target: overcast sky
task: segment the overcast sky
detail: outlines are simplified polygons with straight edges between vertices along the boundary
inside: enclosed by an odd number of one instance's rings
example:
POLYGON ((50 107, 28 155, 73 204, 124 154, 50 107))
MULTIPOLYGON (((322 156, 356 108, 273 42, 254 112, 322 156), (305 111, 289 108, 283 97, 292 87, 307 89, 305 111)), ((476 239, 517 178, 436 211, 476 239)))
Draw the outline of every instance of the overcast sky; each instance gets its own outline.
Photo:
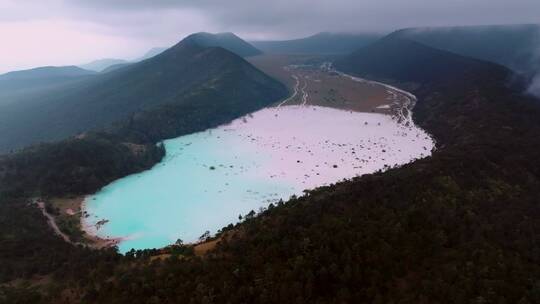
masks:
POLYGON ((45 65, 58 65, 79 64, 101 58, 119 58, 130 59, 140 56, 151 47, 172 45, 190 33, 201 31, 215 32, 232 31, 244 38, 252 40, 296 38, 323 31, 344 32, 389 31, 404 27, 454 25, 498 24, 519 23, 540 23, 540 0, 15 0, 0 0, 0 72, 45 65))

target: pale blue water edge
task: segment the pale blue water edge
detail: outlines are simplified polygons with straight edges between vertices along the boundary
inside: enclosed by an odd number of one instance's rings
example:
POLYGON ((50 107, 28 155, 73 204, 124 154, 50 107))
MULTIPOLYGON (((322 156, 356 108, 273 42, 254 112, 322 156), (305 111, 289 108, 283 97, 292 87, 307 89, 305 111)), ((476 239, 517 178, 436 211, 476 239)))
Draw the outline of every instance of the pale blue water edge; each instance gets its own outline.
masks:
POLYGON ((175 242, 179 237, 186 242, 196 241, 201 234, 208 230, 213 233, 231 223, 236 223, 240 214, 244 215, 253 210, 257 210, 280 198, 287 198, 299 191, 294 184, 245 172, 253 170, 270 157, 259 151, 255 152, 245 149, 242 139, 225 129, 216 129, 164 141, 166 155, 162 161, 150 170, 123 178, 105 187, 87 200, 86 210, 90 215, 86 222, 93 225, 100 220, 105 219, 110 220, 99 229, 97 234, 102 237, 124 237, 118 246, 120 252, 124 253, 132 249, 159 248, 175 242))
POLYGON ((166 155, 162 161, 150 170, 118 180, 87 199, 85 210, 90 216, 84 219, 86 227, 95 227, 99 221, 109 220, 96 231, 98 236, 108 238, 121 238, 119 245, 120 253, 132 249, 159 248, 175 242, 179 238, 186 242, 194 242, 207 230, 213 233, 231 223, 237 223, 239 214, 244 215, 281 199, 285 200, 294 194, 301 194, 304 189, 311 189, 349 178, 406 163, 429 155, 434 143, 427 133, 413 125, 405 125, 387 115, 372 113, 362 113, 312 106, 288 106, 279 108, 267 108, 215 129, 164 141, 166 155))

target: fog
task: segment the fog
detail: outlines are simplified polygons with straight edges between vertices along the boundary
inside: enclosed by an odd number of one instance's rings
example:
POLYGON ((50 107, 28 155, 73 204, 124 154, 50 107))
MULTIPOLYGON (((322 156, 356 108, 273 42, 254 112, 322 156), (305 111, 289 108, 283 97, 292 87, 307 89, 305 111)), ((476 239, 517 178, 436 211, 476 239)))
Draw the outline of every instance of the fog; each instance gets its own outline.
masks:
POLYGON ((526 23, 540 23, 540 0, 460 0, 444 1, 422 0, 275 0, 271 1, 251 0, 230 0, 226 1, 208 0, 155 0, 151 1, 133 0, 0 0, 0 35, 2 43, 0 50, 0 72, 44 65, 81 64, 95 59, 112 57, 125 59, 136 58, 152 47, 169 46, 192 32, 203 31, 215 32, 232 31, 247 39, 256 40, 296 38, 323 31, 342 32, 386 32, 405 27, 428 26, 526 23))

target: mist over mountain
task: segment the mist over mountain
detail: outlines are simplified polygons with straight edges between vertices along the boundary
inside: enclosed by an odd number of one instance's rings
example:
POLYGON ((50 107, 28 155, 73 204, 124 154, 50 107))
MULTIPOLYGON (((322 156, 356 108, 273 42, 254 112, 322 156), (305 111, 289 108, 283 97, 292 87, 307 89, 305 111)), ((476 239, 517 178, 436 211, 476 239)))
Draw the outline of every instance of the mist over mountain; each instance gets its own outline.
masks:
POLYGON ((382 34, 372 33, 360 33, 356 34, 350 33, 334 33, 324 32, 307 37, 298 39, 278 41, 250 41, 254 46, 266 53, 277 54, 321 54, 325 55, 336 54, 345 54, 354 51, 375 41, 383 36, 382 34))
POLYGON ((107 68, 113 65, 122 64, 128 63, 128 61, 121 59, 117 59, 107 58, 105 59, 101 59, 90 62, 86 64, 81 65, 78 67, 88 70, 93 70, 91 71, 101 72, 107 68))
POLYGON ((146 52, 143 56, 134 60, 136 62, 148 59, 160 54, 168 48, 165 47, 154 47, 146 52))
POLYGON ((537 74, 531 81, 530 85, 528 88, 527 92, 536 96, 540 96, 540 74, 537 74))
POLYGON ((390 35, 374 43, 335 61, 334 65, 339 69, 345 72, 361 76, 370 79, 375 79, 385 82, 393 83, 398 82, 408 84, 411 89, 416 89, 418 85, 436 82, 442 83, 447 82, 451 83, 465 81, 471 76, 485 75, 488 77, 498 75, 504 77, 512 75, 511 71, 504 67, 494 63, 458 55, 442 50, 429 47, 417 42, 401 38, 394 35, 390 35))
POLYGON ((540 25, 532 24, 519 24, 516 25, 463 26, 418 28, 405 29, 394 32, 391 36, 409 39, 434 47, 466 56, 493 62, 503 65, 523 75, 532 81, 528 91, 540 96, 539 88, 540 56, 540 25))
MULTIPOLYGON (((38 142, 61 139, 94 128, 103 127, 126 118, 133 113, 150 110, 166 104, 179 104, 196 101, 204 106, 220 111, 220 105, 216 102, 233 102, 229 109, 223 109, 222 116, 234 118, 235 113, 244 113, 283 97, 287 91, 283 86, 256 69, 237 55, 221 47, 208 47, 208 40, 201 40, 191 35, 171 48, 152 58, 106 73, 99 74, 81 82, 67 84, 61 87, 30 98, 22 98, 16 103, 7 103, 0 112, 0 132, 4 135, 0 139, 0 150, 5 151, 38 142)), ((220 36, 216 41, 223 41, 220 36)))

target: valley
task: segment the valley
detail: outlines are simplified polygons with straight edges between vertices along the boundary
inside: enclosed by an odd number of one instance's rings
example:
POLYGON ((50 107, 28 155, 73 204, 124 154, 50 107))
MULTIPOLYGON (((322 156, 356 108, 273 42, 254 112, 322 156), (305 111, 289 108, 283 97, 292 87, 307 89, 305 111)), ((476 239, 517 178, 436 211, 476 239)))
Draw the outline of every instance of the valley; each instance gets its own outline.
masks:
MULTIPOLYGON (((529 66, 538 26, 496 26, 402 29, 387 35, 323 33, 300 39, 248 43, 232 33, 192 33, 167 50, 159 49, 147 59, 101 70, 108 60, 91 62, 94 72, 71 66, 45 67, 0 74, 0 251, 0 303, 70 304, 75 303, 229 303, 233 304, 308 303, 540 303, 540 193, 540 102, 528 89, 533 70, 519 72, 529 66)), ((99 58, 121 58, 113 53, 99 58)))
POLYGON ((314 105, 361 112, 367 112, 393 114, 405 100, 395 100, 402 97, 402 94, 395 95, 383 85, 364 81, 357 81, 345 75, 340 74, 323 64, 328 63, 328 57, 308 55, 270 55, 257 56, 247 59, 256 67, 286 84, 292 93, 288 99, 281 101, 279 105, 314 105))
POLYGON ((263 210, 269 206, 316 188, 359 176, 399 166, 431 154, 434 144, 430 136, 412 123, 410 108, 414 105, 415 97, 393 87, 339 73, 326 64, 281 66, 274 72, 287 82, 293 93, 273 106, 247 115, 227 124, 201 132, 164 141, 166 154, 163 160, 147 171, 118 180, 86 198, 81 225, 87 234, 106 241, 119 240, 119 250, 124 253, 130 250, 165 247, 179 239, 189 243, 197 243, 206 230, 214 235, 221 228, 238 222, 242 215, 263 210))

